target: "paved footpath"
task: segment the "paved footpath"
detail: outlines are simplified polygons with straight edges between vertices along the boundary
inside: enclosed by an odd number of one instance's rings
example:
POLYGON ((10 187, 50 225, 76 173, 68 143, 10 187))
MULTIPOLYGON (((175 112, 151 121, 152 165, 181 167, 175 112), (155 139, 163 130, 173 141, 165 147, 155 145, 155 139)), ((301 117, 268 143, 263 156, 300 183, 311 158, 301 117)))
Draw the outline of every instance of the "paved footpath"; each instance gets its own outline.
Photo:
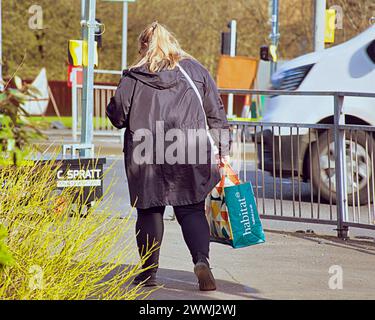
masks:
MULTIPOLYGON (((346 242, 340 240, 335 237, 334 226, 294 223, 263 219, 264 228, 271 231, 266 232, 267 241, 263 244, 241 249, 232 249, 231 247, 215 243, 211 243, 211 261, 218 288, 216 292, 205 293, 197 291, 197 283, 189 253, 183 240, 180 228, 176 221, 165 221, 165 234, 161 250, 160 269, 158 273, 160 282, 164 283, 164 287, 151 295, 149 299, 340 299, 375 299, 375 248, 374 233, 363 230, 351 230, 351 236, 354 240, 356 236, 371 236, 368 241, 351 240, 346 242), (331 290, 328 285, 330 277, 334 274, 329 274, 330 266, 340 266, 343 271, 343 290, 331 290), (298 233, 294 231, 313 229, 317 235, 298 233)), ((123 171, 123 164, 121 160, 116 163, 106 178, 106 186, 115 177, 117 180, 111 190, 114 195, 113 207, 126 215, 130 210, 129 197, 123 171)), ((129 235, 133 240, 133 247, 136 248, 132 227, 129 235)), ((109 160, 108 165, 114 164, 109 160)))
MULTIPOLYGON (((332 226, 294 223, 263 220, 266 231, 266 243, 242 249, 232 249, 231 247, 215 243, 211 243, 211 265, 217 281, 217 292, 199 292, 189 253, 183 240, 179 225, 176 221, 165 221, 165 234, 161 250, 160 267, 158 274, 159 280, 165 285, 148 298, 153 299, 172 299, 195 300, 210 299, 216 300, 225 299, 375 299, 375 242, 372 233, 368 234, 365 230, 353 230, 352 235, 372 236, 368 241, 351 240, 343 241, 331 236, 335 234, 332 226), (343 288, 335 290, 329 288, 330 277, 338 276, 341 267, 343 288), (293 231, 313 229, 317 235, 298 233, 293 231), (275 231, 277 230, 288 230, 289 232, 275 231)), ((112 192, 114 197, 111 209, 127 214, 130 209, 129 200, 124 173, 123 164, 120 157, 104 180, 106 185, 116 177, 112 192)), ((115 158, 118 158, 118 143, 110 150, 104 150, 107 156, 113 153, 115 158)), ((132 227, 127 235, 132 239, 134 251, 136 246, 132 227)), ((108 159, 108 166, 114 163, 108 159)), ((109 144, 102 144, 109 149, 109 144)), ((124 261, 125 264, 132 261, 124 261)))
POLYGON ((217 282, 217 292, 200 292, 197 288, 197 283, 188 251, 183 240, 179 226, 176 221, 165 221, 165 234, 161 250, 160 267, 158 274, 159 281, 165 286, 154 293, 148 298, 154 300, 164 299, 198 300, 207 299, 211 300, 232 299, 375 299, 375 242, 343 241, 333 238, 307 234, 266 231, 267 242, 263 244, 241 249, 232 249, 231 247, 215 243, 211 243, 211 263, 217 282), (332 275, 337 275, 338 267, 333 267, 334 274, 329 274, 330 266, 341 266, 343 274, 343 288, 335 290, 329 289, 329 280, 332 275))

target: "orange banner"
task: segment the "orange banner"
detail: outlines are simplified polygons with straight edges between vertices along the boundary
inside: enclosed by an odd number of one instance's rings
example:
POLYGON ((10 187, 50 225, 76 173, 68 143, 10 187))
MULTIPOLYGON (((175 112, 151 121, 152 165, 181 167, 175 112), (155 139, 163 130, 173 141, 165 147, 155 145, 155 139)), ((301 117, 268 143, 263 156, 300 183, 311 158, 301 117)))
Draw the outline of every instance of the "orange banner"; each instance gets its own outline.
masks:
POLYGON ((218 68, 217 77, 217 87, 225 89, 250 89, 253 87, 254 83, 257 73, 259 60, 254 58, 240 56, 232 57, 224 55, 220 57, 218 68))

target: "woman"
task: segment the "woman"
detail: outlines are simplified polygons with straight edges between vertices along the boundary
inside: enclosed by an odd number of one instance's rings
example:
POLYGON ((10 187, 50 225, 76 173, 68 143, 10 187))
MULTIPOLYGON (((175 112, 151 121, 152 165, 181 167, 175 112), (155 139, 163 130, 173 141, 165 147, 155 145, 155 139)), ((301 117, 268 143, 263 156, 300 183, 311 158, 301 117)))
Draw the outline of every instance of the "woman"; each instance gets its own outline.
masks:
MULTIPOLYGON (((124 71, 118 87, 107 108, 107 114, 113 125, 119 128, 126 128, 124 141, 125 167, 128 180, 131 202, 137 209, 136 235, 138 248, 141 257, 154 242, 160 246, 163 235, 163 215, 166 205, 173 205, 177 220, 181 226, 184 238, 191 254, 200 289, 204 291, 216 289, 215 280, 209 267, 209 227, 205 215, 205 199, 208 194, 220 180, 218 164, 228 153, 229 134, 222 134, 229 129, 223 105, 214 82, 209 73, 203 66, 183 50, 173 35, 163 26, 155 21, 139 35, 139 61, 128 70, 124 71), (189 139, 193 130, 200 133, 194 139, 189 139), (216 156, 216 160, 210 156, 216 148, 220 154, 216 156), (210 140, 205 126, 213 130, 210 140), (205 140, 201 142, 202 132, 205 140)), ((135 278, 134 283, 142 282, 146 286, 157 286, 156 274, 159 257, 159 249, 152 253, 143 266, 148 269, 135 278)))

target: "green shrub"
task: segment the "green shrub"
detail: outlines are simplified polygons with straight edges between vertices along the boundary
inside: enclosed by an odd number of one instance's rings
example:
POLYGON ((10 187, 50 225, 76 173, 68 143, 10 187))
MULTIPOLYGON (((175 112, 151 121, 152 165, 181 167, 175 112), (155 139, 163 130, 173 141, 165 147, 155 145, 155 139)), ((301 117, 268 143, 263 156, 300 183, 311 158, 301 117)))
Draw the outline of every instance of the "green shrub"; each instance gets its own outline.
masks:
POLYGON ((133 220, 129 217, 122 219, 110 209, 111 196, 96 201, 89 214, 85 219, 81 218, 84 208, 78 197, 74 202, 74 190, 68 188, 56 193, 54 177, 58 167, 52 162, 43 165, 39 164, 31 166, 8 166, 0 169, 0 183, 3 187, 0 191, 0 223, 8 229, 7 246, 5 264, 0 275, 0 299, 133 299, 146 297, 151 291, 143 291, 142 286, 131 286, 131 278, 142 271, 141 266, 155 248, 151 248, 140 262, 135 248, 133 236, 126 237, 128 229, 133 227, 133 220), (9 265, 10 260, 9 251, 14 259, 14 263, 9 265))
POLYGON ((4 161, 16 164, 24 158, 30 151, 31 140, 38 138, 43 138, 44 136, 40 130, 28 119, 29 115, 23 108, 23 104, 27 101, 36 97, 39 92, 36 88, 28 84, 23 84, 21 79, 17 76, 14 76, 14 81, 16 88, 10 88, 8 83, 0 94, 0 159, 1 161, 0 166, 4 161))

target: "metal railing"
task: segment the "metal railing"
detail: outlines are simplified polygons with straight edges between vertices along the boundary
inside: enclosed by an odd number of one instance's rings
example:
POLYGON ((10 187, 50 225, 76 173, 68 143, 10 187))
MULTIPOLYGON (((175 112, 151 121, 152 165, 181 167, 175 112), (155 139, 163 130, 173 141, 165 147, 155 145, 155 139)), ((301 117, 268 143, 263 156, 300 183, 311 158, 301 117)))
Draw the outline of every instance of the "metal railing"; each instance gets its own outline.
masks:
POLYGON ((343 104, 345 97, 375 97, 374 93, 284 91, 276 90, 219 90, 223 94, 229 93, 242 95, 259 94, 272 96, 279 95, 304 96, 333 96, 333 124, 278 123, 230 121, 233 131, 233 155, 235 166, 243 180, 251 179, 253 185, 259 211, 263 218, 337 225, 338 238, 346 238, 350 227, 375 229, 374 137, 375 127, 362 125, 346 125, 343 104), (253 163, 253 171, 248 168, 253 163), (300 131, 308 132, 300 135, 300 131), (284 133, 289 129, 289 135, 284 133))
MULTIPOLYGON (((301 96, 324 96, 333 98, 333 123, 323 124, 293 123, 274 123, 243 121, 230 121, 233 137, 233 158, 241 179, 252 181, 259 211, 263 218, 281 220, 336 225, 338 236, 343 239, 348 236, 349 227, 375 229, 375 164, 374 153, 375 126, 346 125, 343 109, 344 97, 362 97, 375 98, 375 93, 303 91, 221 89, 220 94, 273 96, 278 95, 301 96), (290 134, 285 134, 286 129, 290 134)), ((122 138, 124 132, 113 127, 105 116, 105 109, 110 99, 114 94, 116 87, 96 85, 94 89, 94 135, 116 135, 122 138)), ((81 86, 77 85, 73 79, 72 101, 73 113, 73 137, 76 141, 79 124, 81 86)))

